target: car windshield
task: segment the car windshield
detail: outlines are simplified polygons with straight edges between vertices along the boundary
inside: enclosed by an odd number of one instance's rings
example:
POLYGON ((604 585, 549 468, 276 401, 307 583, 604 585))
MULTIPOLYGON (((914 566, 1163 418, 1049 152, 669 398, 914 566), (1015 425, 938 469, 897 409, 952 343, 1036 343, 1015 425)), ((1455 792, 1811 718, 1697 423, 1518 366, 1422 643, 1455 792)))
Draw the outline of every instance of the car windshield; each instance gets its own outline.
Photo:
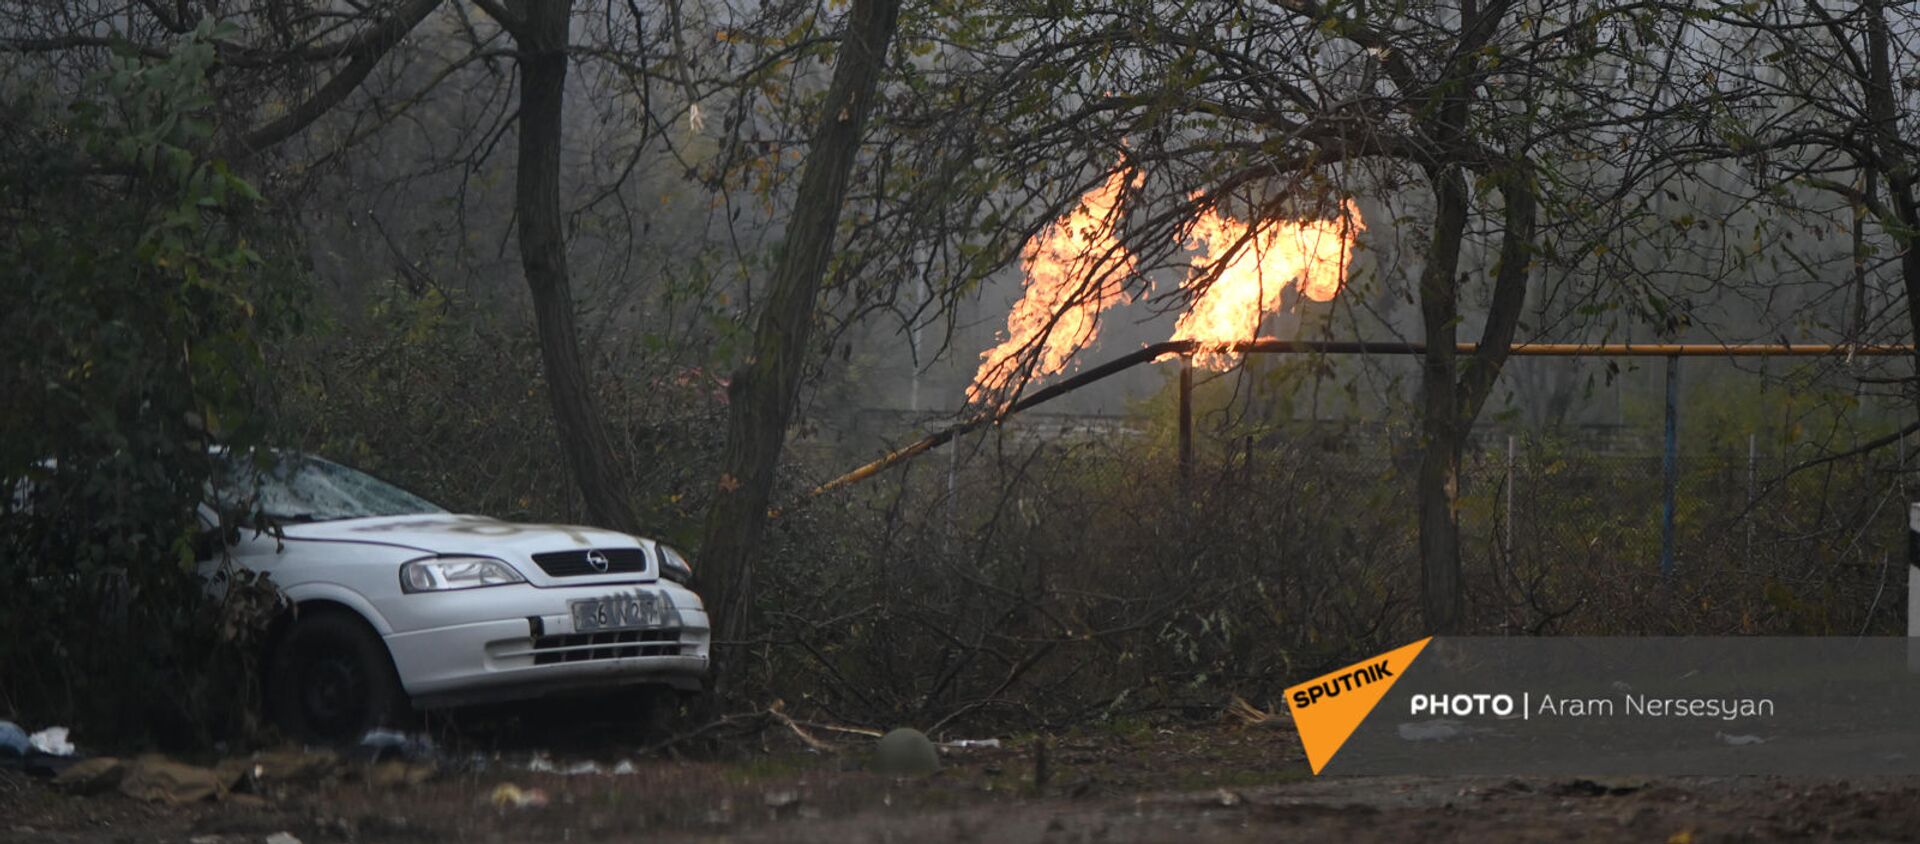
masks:
POLYGON ((258 510, 272 518, 290 521, 322 521, 363 517, 445 513, 442 508, 414 494, 358 470, 309 455, 283 454, 270 468, 260 469, 247 460, 229 460, 223 475, 214 482, 214 497, 223 512, 258 510))

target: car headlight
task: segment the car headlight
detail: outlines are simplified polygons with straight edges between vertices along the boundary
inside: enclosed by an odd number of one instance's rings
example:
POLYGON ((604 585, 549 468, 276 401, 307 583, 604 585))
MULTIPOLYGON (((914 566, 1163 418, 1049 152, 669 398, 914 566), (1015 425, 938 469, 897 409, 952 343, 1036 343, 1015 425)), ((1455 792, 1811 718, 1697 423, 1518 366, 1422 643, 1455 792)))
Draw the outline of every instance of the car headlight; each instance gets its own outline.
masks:
POLYGON ((526 582, 524 577, 503 561, 484 557, 458 556, 444 556, 409 561, 400 567, 400 580, 403 591, 408 593, 455 590, 526 582))
POLYGON ((660 575, 667 579, 684 585, 690 582, 692 578, 692 570, 690 565, 683 555, 670 547, 663 544, 655 544, 658 552, 660 575))

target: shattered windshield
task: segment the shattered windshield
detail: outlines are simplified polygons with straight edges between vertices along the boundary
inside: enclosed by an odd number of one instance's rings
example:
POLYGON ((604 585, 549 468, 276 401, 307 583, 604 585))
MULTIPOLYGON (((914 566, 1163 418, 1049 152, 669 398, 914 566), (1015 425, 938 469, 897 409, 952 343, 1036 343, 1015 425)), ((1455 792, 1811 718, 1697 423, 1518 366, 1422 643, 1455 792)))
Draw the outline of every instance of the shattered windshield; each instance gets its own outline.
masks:
POLYGON ((362 517, 444 513, 444 509, 416 495, 358 470, 309 455, 285 454, 265 470, 238 456, 225 461, 225 470, 214 481, 214 498, 222 512, 261 512, 272 518, 288 521, 322 521, 362 517))

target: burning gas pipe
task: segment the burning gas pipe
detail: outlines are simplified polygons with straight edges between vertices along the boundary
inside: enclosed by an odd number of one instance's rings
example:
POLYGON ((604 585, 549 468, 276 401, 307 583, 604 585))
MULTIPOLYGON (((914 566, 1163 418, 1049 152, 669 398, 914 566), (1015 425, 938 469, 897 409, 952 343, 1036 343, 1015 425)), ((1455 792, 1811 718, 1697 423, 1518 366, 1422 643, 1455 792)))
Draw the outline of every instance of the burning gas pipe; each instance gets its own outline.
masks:
MULTIPOLYGON (((812 494, 820 494, 864 480, 888 468, 944 444, 955 438, 1130 368, 1166 357, 1190 357, 1204 342, 1197 340, 1177 340, 1152 344, 1034 392, 1005 407, 988 411, 929 435, 814 488, 812 494)), ((1579 357, 1810 357, 1831 355, 1882 356, 1914 354, 1913 345, 1791 344, 1626 344, 1524 343, 1513 346, 1509 353, 1514 356, 1579 357)), ((1231 353, 1348 353, 1394 355, 1423 355, 1427 347, 1422 343, 1394 341, 1331 341, 1264 339, 1204 344, 1209 348, 1231 353)), ((1455 346, 1458 355, 1473 355, 1478 344, 1460 343, 1455 346)))

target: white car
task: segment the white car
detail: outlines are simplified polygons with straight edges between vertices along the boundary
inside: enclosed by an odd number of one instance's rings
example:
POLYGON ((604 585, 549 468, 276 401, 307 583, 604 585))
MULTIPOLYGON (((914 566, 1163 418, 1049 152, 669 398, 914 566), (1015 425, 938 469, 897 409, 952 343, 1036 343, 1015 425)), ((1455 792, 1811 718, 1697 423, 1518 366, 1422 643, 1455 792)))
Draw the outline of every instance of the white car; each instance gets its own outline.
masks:
MULTIPOLYGON (((656 541, 589 527, 509 523, 481 516, 453 514, 412 493, 356 470, 309 455, 285 454, 264 472, 245 465, 215 485, 217 506, 266 515, 269 529, 228 530, 224 551, 213 546, 200 567, 212 590, 224 589, 231 566, 267 574, 293 606, 269 634, 266 676, 267 705, 285 728, 308 738, 349 739, 401 716, 408 709, 540 696, 559 691, 635 685, 698 691, 709 668, 709 622, 700 597, 686 587, 692 571, 682 555, 656 541)), ((211 531, 218 521, 212 507, 202 507, 201 518, 211 531)))

